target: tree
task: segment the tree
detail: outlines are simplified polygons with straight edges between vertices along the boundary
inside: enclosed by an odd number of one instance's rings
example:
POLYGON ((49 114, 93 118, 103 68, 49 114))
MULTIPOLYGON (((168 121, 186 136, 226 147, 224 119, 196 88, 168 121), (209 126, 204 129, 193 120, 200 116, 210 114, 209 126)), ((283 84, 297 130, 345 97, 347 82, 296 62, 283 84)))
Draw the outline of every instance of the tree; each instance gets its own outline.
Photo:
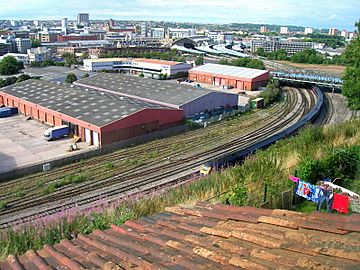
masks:
POLYGON ((31 79, 31 76, 30 76, 26 74, 20 74, 22 75, 18 76, 16 83, 18 83, 26 80, 31 79))
POLYGON ((226 58, 222 58, 219 60, 219 64, 224 65, 229 65, 230 64, 228 60, 226 58))
POLYGON ((65 66, 71 67, 70 66, 73 64, 78 64, 78 62, 74 54, 67 53, 63 53, 61 57, 65 60, 65 66))
POLYGON ((73 82, 77 81, 77 78, 75 74, 73 73, 69 73, 66 78, 65 82, 69 83, 73 83, 73 82))
POLYGON ((262 48, 258 48, 255 53, 256 55, 266 57, 267 55, 264 49, 262 48))
POLYGON ((37 39, 31 39, 31 46, 32 48, 36 48, 41 46, 41 42, 37 39))
POLYGON ((139 76, 139 77, 144 78, 144 73, 140 73, 139 76))
MULTIPOLYGON (((347 65, 343 79, 343 93, 347 98, 348 105, 351 109, 358 110, 360 109, 360 60, 359 62, 360 56, 360 38, 359 36, 351 42, 346 48, 344 54, 344 58, 347 65)), ((355 24, 360 32, 360 21, 355 24)))
POLYGON ((44 60, 41 64, 42 67, 53 66, 55 66, 55 62, 53 60, 49 59, 48 60, 44 60))
POLYGON ((40 62, 36 62, 34 61, 30 63, 30 67, 40 67, 41 65, 41 63, 40 62))
POLYGON ((14 57, 10 56, 7 56, 3 58, 3 59, 0 63, 0 75, 8 75, 17 74, 20 70, 24 68, 24 66, 22 62, 16 60, 14 57))
POLYGON ((86 59, 89 58, 89 53, 87 52, 83 52, 82 55, 82 59, 86 59))
POLYGON ((204 61, 204 60, 203 56, 198 56, 195 60, 195 64, 196 66, 203 65, 204 61))

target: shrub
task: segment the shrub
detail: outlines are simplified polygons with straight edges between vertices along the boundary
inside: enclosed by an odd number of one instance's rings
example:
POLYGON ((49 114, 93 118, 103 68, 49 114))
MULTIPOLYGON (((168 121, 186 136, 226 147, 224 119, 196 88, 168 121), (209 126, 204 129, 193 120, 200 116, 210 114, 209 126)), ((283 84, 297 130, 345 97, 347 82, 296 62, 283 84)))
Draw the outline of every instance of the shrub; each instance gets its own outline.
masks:
POLYGON ((105 169, 110 170, 114 169, 115 167, 115 165, 113 163, 109 162, 105 164, 105 169))
POLYGON ((0 201, 0 211, 6 209, 7 205, 8 204, 4 201, 0 201))

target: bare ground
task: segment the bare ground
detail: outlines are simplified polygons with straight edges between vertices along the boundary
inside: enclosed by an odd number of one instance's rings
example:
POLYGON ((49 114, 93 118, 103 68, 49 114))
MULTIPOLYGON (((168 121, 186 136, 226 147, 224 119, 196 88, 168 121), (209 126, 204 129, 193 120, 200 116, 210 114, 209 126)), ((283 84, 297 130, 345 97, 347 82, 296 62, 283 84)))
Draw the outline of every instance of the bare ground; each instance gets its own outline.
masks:
POLYGON ((310 64, 294 63, 287 61, 275 61, 278 63, 290 66, 291 67, 301 68, 307 70, 319 73, 326 74, 333 76, 341 77, 344 73, 345 68, 344 66, 334 65, 330 65, 310 64))

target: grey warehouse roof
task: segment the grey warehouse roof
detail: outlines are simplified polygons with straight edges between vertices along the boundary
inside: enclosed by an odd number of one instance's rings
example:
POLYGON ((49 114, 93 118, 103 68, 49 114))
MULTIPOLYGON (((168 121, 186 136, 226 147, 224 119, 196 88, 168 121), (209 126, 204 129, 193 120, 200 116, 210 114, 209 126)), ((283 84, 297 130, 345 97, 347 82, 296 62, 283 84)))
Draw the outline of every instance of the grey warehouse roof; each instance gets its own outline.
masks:
POLYGON ((137 77, 133 76, 118 74, 103 73, 101 75, 90 77, 77 81, 82 84, 90 87, 92 86, 114 91, 135 96, 178 106, 182 105, 203 96, 213 92, 213 91, 207 89, 201 88, 196 89, 191 86, 184 85, 171 82, 157 80, 137 77))
POLYGON ((77 69, 65 67, 57 66, 48 66, 50 67, 38 68, 29 68, 22 70, 23 72, 32 76, 40 76, 42 79, 52 81, 61 82, 65 82, 66 76, 70 73, 74 73, 77 77, 78 78, 82 78, 85 74, 89 74, 91 76, 95 75, 95 73, 91 72, 84 71, 77 69))
POLYGON ((263 70, 248 68, 233 66, 224 65, 218 64, 213 64, 209 63, 192 69, 190 71, 204 72, 205 73, 216 74, 226 76, 230 76, 235 77, 252 79, 260 76, 268 72, 267 70, 263 70))
POLYGON ((1 91, 52 110, 100 127, 104 126, 110 123, 123 118, 129 115, 145 108, 160 108, 171 109, 167 107, 130 98, 94 90, 84 87, 62 84, 40 80, 29 80, 23 82, 2 88, 0 90, 1 91))

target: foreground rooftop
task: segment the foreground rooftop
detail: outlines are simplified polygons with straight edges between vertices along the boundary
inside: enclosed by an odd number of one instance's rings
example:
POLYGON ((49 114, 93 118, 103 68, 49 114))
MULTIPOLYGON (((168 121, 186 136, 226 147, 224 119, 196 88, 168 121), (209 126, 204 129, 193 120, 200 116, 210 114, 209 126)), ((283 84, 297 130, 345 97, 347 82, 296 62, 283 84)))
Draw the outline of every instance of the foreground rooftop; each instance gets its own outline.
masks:
POLYGON ((46 245, 41 251, 30 251, 19 257, 11 256, 4 262, 0 264, 1 269, 141 269, 360 269, 360 214, 354 214, 347 216, 316 212, 308 214, 282 210, 271 210, 248 207, 237 207, 222 205, 199 204, 194 207, 172 207, 161 213, 135 221, 128 221, 122 226, 113 226, 108 230, 103 231, 97 230, 88 236, 80 235, 73 241, 65 240, 54 246, 46 245))

